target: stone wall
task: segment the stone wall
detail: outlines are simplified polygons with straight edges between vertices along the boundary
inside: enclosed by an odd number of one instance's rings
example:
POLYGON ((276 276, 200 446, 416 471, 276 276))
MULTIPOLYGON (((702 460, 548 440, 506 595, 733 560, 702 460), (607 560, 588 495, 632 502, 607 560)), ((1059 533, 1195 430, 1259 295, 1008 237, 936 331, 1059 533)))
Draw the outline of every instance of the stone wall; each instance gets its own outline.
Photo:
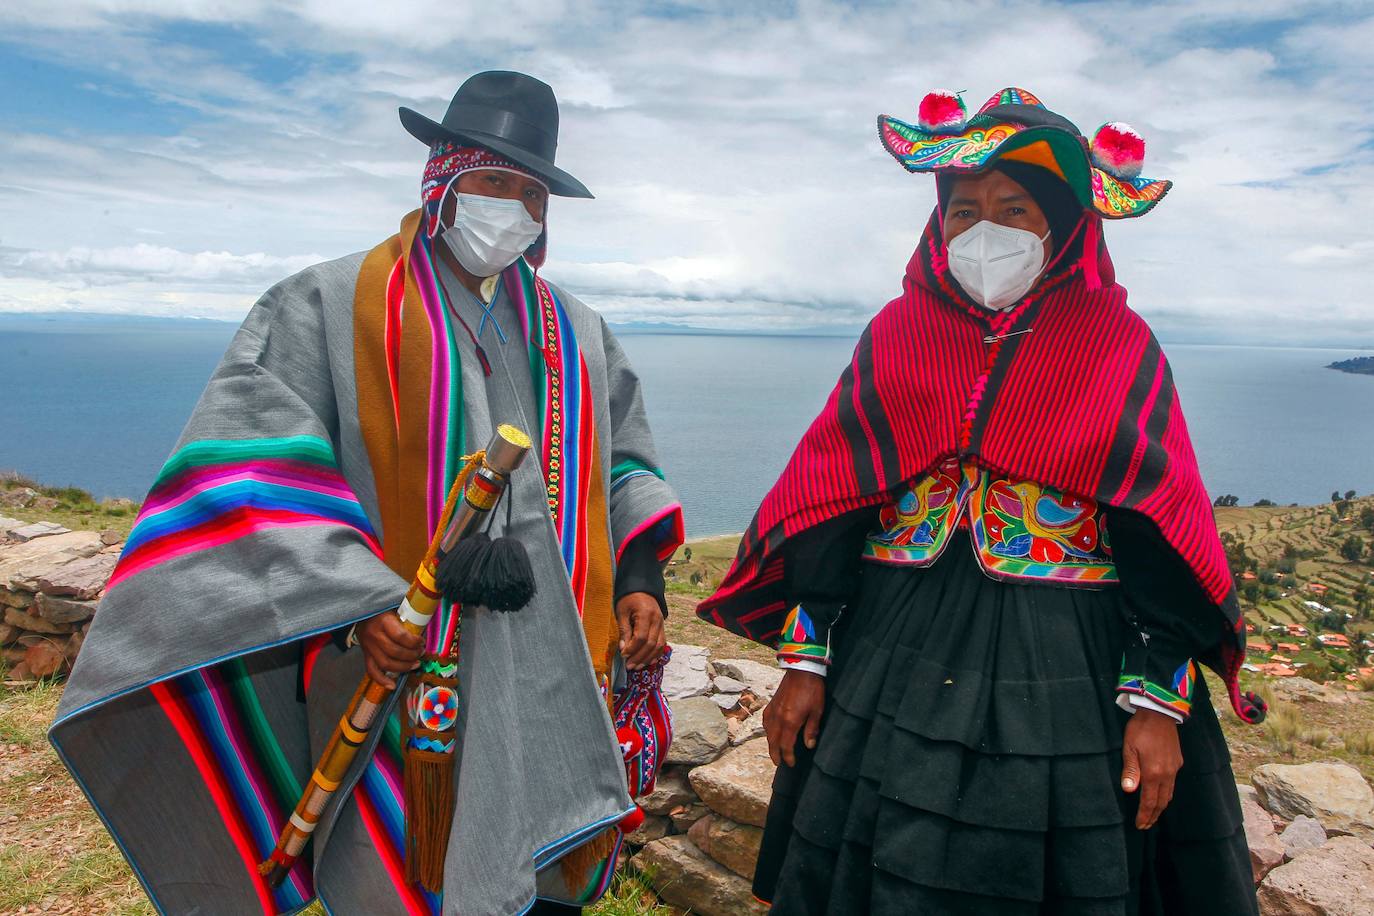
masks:
POLYGON ((647 815, 643 826, 627 839, 636 852, 632 862, 650 877, 663 902, 705 916, 731 916, 762 913, 767 909, 752 898, 750 886, 764 826, 774 770, 763 735, 762 710, 781 681, 780 669, 746 659, 711 659, 706 648, 676 644, 663 686, 674 713, 675 739, 654 792, 639 800, 647 815))
POLYGON ((119 554, 120 537, 112 532, 73 531, 49 522, 31 523, 0 517, 0 646, 0 651, 7 665, 6 680, 21 682, 66 673, 77 655, 119 554))

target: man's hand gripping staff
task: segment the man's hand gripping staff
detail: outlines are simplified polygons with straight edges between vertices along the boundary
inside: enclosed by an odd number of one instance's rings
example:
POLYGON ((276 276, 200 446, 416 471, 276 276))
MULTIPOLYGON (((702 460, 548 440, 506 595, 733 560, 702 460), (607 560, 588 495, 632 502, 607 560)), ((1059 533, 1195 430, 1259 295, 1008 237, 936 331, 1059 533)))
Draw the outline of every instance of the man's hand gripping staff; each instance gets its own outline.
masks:
MULTIPOLYGON (((471 457, 451 488, 440 523, 407 593, 396 613, 401 624, 410 634, 421 635, 444 597, 462 600, 455 592, 464 592, 470 599, 472 584, 449 575, 438 577, 439 566, 464 540, 476 534, 498 504, 513 473, 532 448, 527 434, 511 425, 501 425, 485 450, 471 457), (435 577, 445 579, 442 591, 435 577)), ((360 684, 325 749, 271 856, 259 866, 271 886, 280 886, 301 854, 331 797, 341 784, 382 708, 395 687, 395 682, 379 680, 369 673, 360 684)))

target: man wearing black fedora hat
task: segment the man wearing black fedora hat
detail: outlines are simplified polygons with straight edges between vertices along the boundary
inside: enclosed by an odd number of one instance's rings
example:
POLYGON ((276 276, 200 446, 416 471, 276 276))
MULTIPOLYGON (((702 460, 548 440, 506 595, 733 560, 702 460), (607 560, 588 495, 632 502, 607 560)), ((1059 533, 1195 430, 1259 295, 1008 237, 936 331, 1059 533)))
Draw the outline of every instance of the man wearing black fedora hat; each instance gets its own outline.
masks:
POLYGON ((538 275, 548 246, 549 196, 592 198, 584 184, 555 165, 559 111, 551 87, 522 73, 479 72, 461 86, 440 122, 402 107, 401 124, 429 148, 418 207, 375 249, 311 267, 273 287, 250 311, 153 488, 72 679, 52 737, 130 859, 160 912, 294 912, 318 894, 332 912, 505 914, 576 909, 605 892, 624 833, 638 822, 627 787, 649 784, 669 737, 664 715, 632 714, 624 697, 652 694, 664 662, 662 565, 682 541, 681 507, 659 471, 636 376, 600 315, 538 275), (515 473, 488 535, 518 540, 529 559, 535 598, 517 613, 443 603, 422 638, 403 630, 395 611, 443 513, 445 498, 465 461, 503 423, 528 432, 534 448, 515 473), (258 874, 364 670, 387 682, 423 664, 428 685, 442 674, 458 697, 442 791, 411 785, 413 762, 400 719, 420 716, 426 701, 401 682, 390 712, 311 829, 314 845, 278 887, 258 874), (429 797, 453 820, 439 836, 406 836, 421 819, 406 800, 429 797), (438 857, 411 856, 419 842, 438 843, 438 857))

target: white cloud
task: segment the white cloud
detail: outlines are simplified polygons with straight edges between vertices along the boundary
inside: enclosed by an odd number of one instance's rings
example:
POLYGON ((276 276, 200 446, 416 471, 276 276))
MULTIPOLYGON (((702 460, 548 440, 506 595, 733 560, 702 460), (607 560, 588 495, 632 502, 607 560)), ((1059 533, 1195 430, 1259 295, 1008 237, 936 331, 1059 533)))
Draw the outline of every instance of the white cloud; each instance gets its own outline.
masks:
POLYGON ((232 283, 240 281, 269 282, 323 260, 319 255, 280 257, 258 252, 238 256, 226 251, 185 252, 166 247, 140 243, 135 245, 100 249, 80 247, 59 251, 24 251, 0 257, 10 276, 26 275, 31 278, 60 275, 81 279, 94 284, 117 282, 127 278, 163 278, 178 281, 200 281, 210 283, 232 283))
POLYGON ((462 77, 489 66, 522 69, 551 81, 563 104, 559 162, 593 187, 597 201, 557 201, 550 217, 554 256, 547 274, 618 320, 673 321, 712 327, 854 326, 899 290, 901 272, 934 200, 930 178, 905 174, 876 145, 872 120, 879 111, 912 118, 920 96, 935 85, 964 89, 973 106, 1002 85, 1025 85, 1089 131, 1106 120, 1129 120, 1148 137, 1147 174, 1175 179, 1176 189, 1153 215, 1107 229, 1120 274, 1137 309, 1179 336, 1236 336, 1264 316, 1256 332, 1274 341, 1374 342, 1374 306, 1366 279, 1374 232, 1361 204, 1374 174, 1374 98, 1367 92, 1374 19, 1337 0, 1185 2, 1057 4, 1016 0, 938 6, 810 0, 784 7, 699 2, 663 16, 621 0, 574 4, 529 0, 500 8, 302 0, 277 4, 171 0, 73 0, 55 27, 50 5, 18 0, 0 11, 0 23, 29 55, 107 73, 109 79, 82 79, 124 104, 130 94, 191 115, 169 136, 71 130, 60 137, 12 129, 0 136, 0 243, 17 252, 0 259, 0 307, 130 308, 243 310, 265 286, 321 252, 331 257, 377 243, 415 203, 422 150, 395 121, 401 103, 438 117, 462 77), (268 79, 240 55, 158 40, 157 27, 181 21, 224 25, 293 61, 290 79, 268 79))

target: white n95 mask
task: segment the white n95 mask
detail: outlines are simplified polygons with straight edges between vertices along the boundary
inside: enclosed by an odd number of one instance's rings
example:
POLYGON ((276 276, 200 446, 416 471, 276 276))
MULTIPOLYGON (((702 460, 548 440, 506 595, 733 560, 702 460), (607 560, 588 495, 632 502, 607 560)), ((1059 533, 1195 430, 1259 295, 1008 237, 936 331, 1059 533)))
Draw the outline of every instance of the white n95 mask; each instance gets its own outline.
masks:
POLYGON ((513 263, 537 240, 543 229, 543 224, 531 219, 522 201, 457 192, 454 224, 442 233, 442 238, 464 269, 476 277, 486 278, 498 274, 513 263))
POLYGON ((1020 300, 1031 288, 1042 272, 1046 261, 1043 243, 1051 234, 1040 237, 1029 231, 1000 225, 984 219, 948 243, 948 263, 950 271, 963 289, 976 301, 988 309, 999 311, 1020 300))

